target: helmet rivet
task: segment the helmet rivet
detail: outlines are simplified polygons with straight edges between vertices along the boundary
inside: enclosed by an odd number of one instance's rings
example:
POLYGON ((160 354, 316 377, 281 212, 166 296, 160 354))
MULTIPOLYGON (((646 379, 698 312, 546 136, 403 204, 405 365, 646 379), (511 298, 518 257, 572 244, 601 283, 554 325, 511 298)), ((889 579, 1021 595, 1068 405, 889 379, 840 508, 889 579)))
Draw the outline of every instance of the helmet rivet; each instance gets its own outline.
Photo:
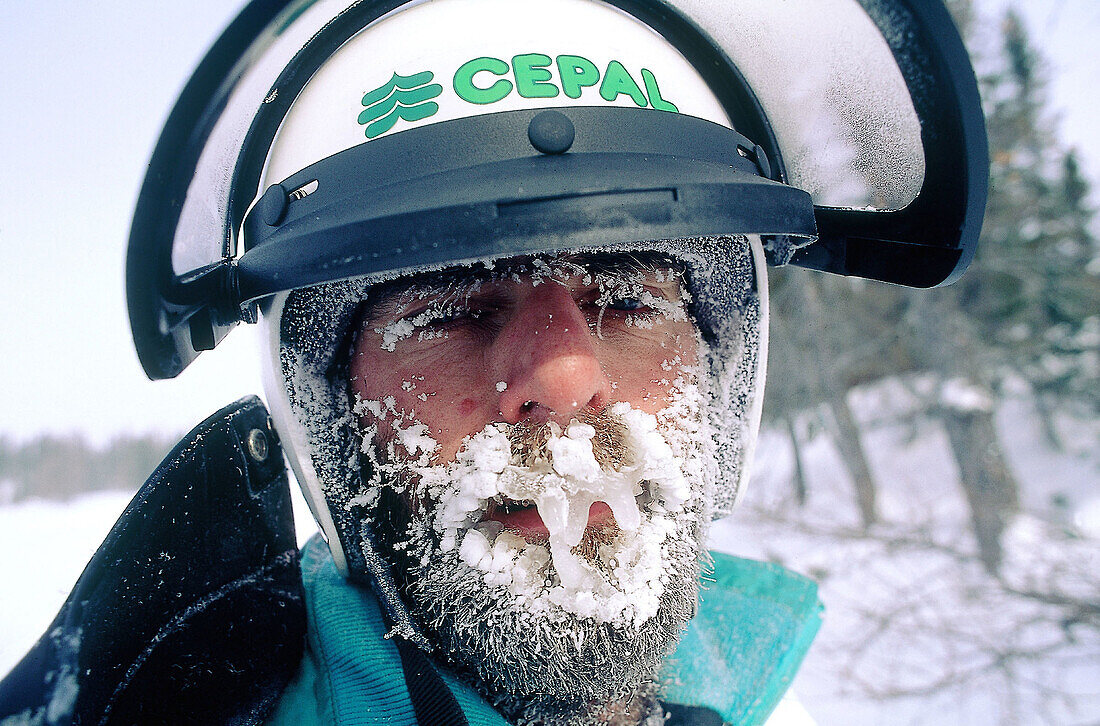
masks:
POLYGON ((287 196, 286 191, 279 183, 269 187, 258 202, 258 211, 260 219, 267 225, 274 227, 281 223, 287 207, 287 196))
POLYGON ((247 447, 250 455, 256 462, 261 463, 267 459, 269 452, 269 447, 267 438, 264 432, 259 429, 253 429, 248 433, 247 440, 247 447))
POLYGON ((528 130, 528 138, 535 149, 545 154, 562 154, 570 148, 575 138, 575 129, 571 120, 562 113, 552 110, 547 110, 539 113, 531 119, 528 130))

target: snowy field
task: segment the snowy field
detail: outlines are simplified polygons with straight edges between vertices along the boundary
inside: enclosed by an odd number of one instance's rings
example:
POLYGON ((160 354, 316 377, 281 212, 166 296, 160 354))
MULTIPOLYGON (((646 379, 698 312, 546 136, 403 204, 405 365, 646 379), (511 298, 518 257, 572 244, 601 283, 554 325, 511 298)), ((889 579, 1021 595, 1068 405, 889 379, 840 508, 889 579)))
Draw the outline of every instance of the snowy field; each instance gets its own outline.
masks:
MULTIPOLYGON (((992 579, 977 563, 964 500, 943 433, 930 423, 914 429, 875 423, 865 414, 865 443, 879 487, 881 522, 865 533, 859 526, 851 485, 833 446, 821 437, 802 450, 809 489, 805 505, 796 504, 791 481, 794 461, 788 439, 770 432, 762 435, 753 482, 740 511, 713 528, 713 547, 737 554, 779 561, 818 580, 827 610, 822 632, 794 686, 802 703, 821 726, 876 724, 1094 724, 1100 722, 1100 637, 1096 625, 1100 601, 1100 460, 1095 429, 1074 427, 1065 452, 1055 453, 1044 446, 1026 405, 1011 402, 999 411, 998 422, 1013 469, 1020 482, 1025 511, 1006 534, 1003 577, 992 579), (1080 622, 1068 616, 1067 602, 1087 610, 1080 622)), ((49 624, 81 570, 131 495, 106 491, 63 502, 30 501, 0 506, 0 671, 8 671, 49 624)), ((316 530, 303 502, 295 499, 300 541, 316 530)), ((881 390, 866 400, 852 399, 857 412, 879 410, 881 390)))
MULTIPOLYGON (((1021 504, 1025 511, 1006 532, 1004 564, 999 581, 985 573, 977 559, 977 544, 969 529, 969 515, 943 431, 929 423, 915 430, 889 425, 872 426, 864 414, 864 442, 878 486, 879 524, 863 532, 850 481, 831 443, 820 437, 802 450, 809 493, 805 505, 797 506, 792 485, 793 459, 788 439, 769 433, 761 437, 754 477, 741 509, 712 530, 713 547, 746 556, 777 561, 817 579, 826 609, 824 626, 793 686, 802 702, 822 726, 988 724, 1100 724, 1100 486, 1100 459, 1096 425, 1066 427, 1066 451, 1057 454, 1044 446, 1030 407, 1012 401, 997 413, 1004 448, 1021 487, 1021 504), (1083 625, 1071 616, 1081 610, 1083 625)), ((864 400, 853 397, 853 408, 864 413, 882 408, 884 390, 864 400)))

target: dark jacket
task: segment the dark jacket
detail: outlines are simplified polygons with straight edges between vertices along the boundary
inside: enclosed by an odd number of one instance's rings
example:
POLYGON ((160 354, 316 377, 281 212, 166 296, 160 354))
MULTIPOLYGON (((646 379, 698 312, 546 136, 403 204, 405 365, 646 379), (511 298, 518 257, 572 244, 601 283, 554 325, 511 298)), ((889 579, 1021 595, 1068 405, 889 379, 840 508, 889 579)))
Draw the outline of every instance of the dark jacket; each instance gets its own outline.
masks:
POLYGON ((306 618, 287 477, 280 448, 263 403, 251 396, 223 409, 195 428, 168 456, 137 493, 86 568, 46 634, 0 684, 0 718, 26 713, 29 722, 47 724, 262 724, 295 672, 302 657, 306 618))

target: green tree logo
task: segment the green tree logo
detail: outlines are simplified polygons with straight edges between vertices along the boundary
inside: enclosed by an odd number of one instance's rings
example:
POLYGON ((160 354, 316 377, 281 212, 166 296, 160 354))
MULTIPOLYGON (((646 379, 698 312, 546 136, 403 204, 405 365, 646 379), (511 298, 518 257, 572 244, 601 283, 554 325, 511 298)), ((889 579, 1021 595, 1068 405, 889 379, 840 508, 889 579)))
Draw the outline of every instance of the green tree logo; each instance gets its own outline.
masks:
POLYGON ((365 135, 369 140, 387 132, 401 119, 411 123, 433 116, 439 109, 438 104, 430 100, 442 94, 442 86, 433 82, 433 72, 425 71, 409 76, 403 76, 395 72, 387 83, 363 95, 362 103, 365 108, 358 117, 358 122, 365 125, 365 135))

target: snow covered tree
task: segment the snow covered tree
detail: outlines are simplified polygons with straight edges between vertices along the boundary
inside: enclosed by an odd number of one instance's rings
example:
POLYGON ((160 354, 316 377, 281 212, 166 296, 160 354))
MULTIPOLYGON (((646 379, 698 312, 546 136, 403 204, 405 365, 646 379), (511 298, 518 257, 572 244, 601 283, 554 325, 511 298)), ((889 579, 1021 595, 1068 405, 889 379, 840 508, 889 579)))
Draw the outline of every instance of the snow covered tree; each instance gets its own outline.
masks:
POLYGON ((1080 175, 1073 152, 1067 153, 1056 140, 1053 121, 1048 112, 1047 83, 1042 63, 1018 14, 1009 10, 1001 21, 1001 55, 995 71, 982 79, 992 162, 989 202, 978 255, 969 273, 927 303, 913 296, 913 314, 929 318, 935 334, 950 343, 951 356, 940 361, 948 385, 944 389, 942 418, 953 445, 972 509, 974 527, 985 565, 995 572, 1001 562, 1000 535, 1018 507, 1019 491, 998 444, 992 417, 995 402, 1014 381, 1024 380, 1031 389, 1051 440, 1057 441, 1054 412, 1071 407, 1095 410, 1100 379, 1097 346, 1100 335, 1100 278, 1096 273, 1097 246, 1088 229, 1092 214, 1086 205, 1087 184, 1080 175))
POLYGON ((959 300, 989 335, 996 377, 1020 376, 1029 383, 1044 412, 1068 406, 1086 406, 1097 412, 1100 367, 1096 358, 1100 333, 1100 274, 1096 241, 1090 233, 1091 211, 1087 206, 1088 185, 1081 175, 1074 151, 1066 152, 1055 139, 1048 107, 1047 84, 1042 62, 1032 46, 1020 17, 1010 10, 1003 19, 1003 70, 983 79, 992 161, 991 190, 980 255, 972 271, 957 284, 959 300))
MULTIPOLYGON (((773 275, 773 354, 766 411, 772 425, 788 429, 798 451, 799 439, 820 430, 830 433, 847 466, 865 527, 876 521, 875 484, 847 398, 853 386, 901 375, 928 399, 921 415, 938 419, 949 437, 972 514, 972 527, 986 568, 995 573, 1002 558, 1000 538, 1019 506, 1019 488, 999 443, 993 417, 999 400, 1019 381, 1027 382, 1052 440, 1057 440, 1055 414, 1070 407, 1095 413, 1100 409, 1100 255, 1090 229, 1093 214, 1086 204, 1088 188, 1073 152, 1066 152, 1055 138, 1042 62, 1017 14, 1008 12, 993 33, 977 23, 971 0, 953 0, 949 4, 963 31, 977 47, 992 159, 989 202, 977 259, 964 277, 950 288, 913 291, 779 269, 773 275)), ((796 472, 796 487, 806 488, 796 472)))
POLYGON ((1011 469, 996 424, 1003 401, 1026 390, 1054 442, 1071 411, 1078 420, 1095 421, 1100 408, 1100 249, 1077 155, 1058 141, 1043 62, 1015 12, 985 22, 969 0, 948 0, 974 52, 987 116, 992 160, 989 203, 977 259, 959 283, 939 290, 909 290, 793 270, 772 271, 772 337, 766 413, 771 429, 760 450, 760 475, 749 490, 736 541, 759 542, 765 556, 817 577, 830 614, 817 647, 820 676, 845 697, 844 712, 852 703, 889 701, 883 723, 1086 723, 1095 718, 1100 701, 1095 665, 1100 646, 1100 592, 1094 572, 1100 564, 1100 546, 1065 512, 1029 510, 1027 491, 1011 469), (842 406, 855 415, 856 435, 844 432, 835 413, 842 406), (785 445, 773 444, 779 431, 794 445, 794 465, 787 468, 785 445), (850 494, 834 463, 838 454, 853 485, 850 494), (914 451, 936 446, 936 454, 917 457, 906 449, 913 441, 914 451), (778 485, 785 477, 796 481, 794 494, 778 485))
MULTIPOLYGON (((906 352, 889 343, 898 333, 890 333, 891 310, 899 310, 897 291, 882 285, 799 270, 773 269, 770 277, 771 321, 768 383, 764 410, 769 425, 787 430, 798 463, 802 443, 821 433, 828 434, 840 452, 852 482, 854 496, 865 528, 877 521, 875 483, 862 442, 861 431, 847 398, 850 390, 856 386, 910 370, 913 365, 906 352)), ((806 482, 796 468, 795 488, 805 500, 806 482)))

